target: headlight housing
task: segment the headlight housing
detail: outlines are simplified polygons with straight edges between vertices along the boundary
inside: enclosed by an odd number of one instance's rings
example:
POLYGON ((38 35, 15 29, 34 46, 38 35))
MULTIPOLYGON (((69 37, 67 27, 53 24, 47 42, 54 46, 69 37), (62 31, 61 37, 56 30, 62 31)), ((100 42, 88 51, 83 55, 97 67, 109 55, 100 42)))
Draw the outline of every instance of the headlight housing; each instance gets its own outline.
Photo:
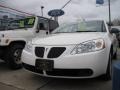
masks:
POLYGON ((30 41, 26 44, 25 49, 26 51, 31 52, 33 47, 32 46, 32 41, 30 41))
POLYGON ((103 39, 95 39, 97 40, 92 40, 81 43, 75 46, 76 47, 72 50, 71 54, 73 55, 76 54, 85 53, 97 51, 102 49, 105 48, 105 43, 103 39))

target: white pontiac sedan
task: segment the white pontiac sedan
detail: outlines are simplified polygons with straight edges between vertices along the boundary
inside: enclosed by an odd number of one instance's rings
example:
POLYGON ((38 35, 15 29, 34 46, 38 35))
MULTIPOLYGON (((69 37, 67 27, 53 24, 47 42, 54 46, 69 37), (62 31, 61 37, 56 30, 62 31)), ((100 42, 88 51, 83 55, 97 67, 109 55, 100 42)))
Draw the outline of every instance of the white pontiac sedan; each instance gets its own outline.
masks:
POLYGON ((22 53, 22 59, 24 68, 28 70, 29 71, 33 72, 42 76, 50 77, 67 78, 91 78, 96 77, 101 75, 105 75, 104 76, 106 80, 110 80, 111 79, 112 71, 112 59, 113 55, 115 58, 117 51, 117 41, 116 37, 114 33, 115 33, 119 32, 113 29, 112 28, 109 32, 106 22, 101 20, 90 20, 92 21, 76 22, 70 23, 62 25, 58 28, 52 32, 52 34, 42 38, 34 38, 32 41, 28 42, 22 53))

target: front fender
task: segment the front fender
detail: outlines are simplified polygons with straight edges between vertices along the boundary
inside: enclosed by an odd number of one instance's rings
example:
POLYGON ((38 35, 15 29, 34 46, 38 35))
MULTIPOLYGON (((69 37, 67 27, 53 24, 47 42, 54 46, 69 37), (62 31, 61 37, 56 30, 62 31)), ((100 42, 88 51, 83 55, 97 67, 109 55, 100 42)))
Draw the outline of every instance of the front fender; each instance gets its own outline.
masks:
POLYGON ((2 38, 0 41, 0 46, 9 46, 11 42, 20 41, 28 42, 27 41, 27 39, 23 38, 2 38))

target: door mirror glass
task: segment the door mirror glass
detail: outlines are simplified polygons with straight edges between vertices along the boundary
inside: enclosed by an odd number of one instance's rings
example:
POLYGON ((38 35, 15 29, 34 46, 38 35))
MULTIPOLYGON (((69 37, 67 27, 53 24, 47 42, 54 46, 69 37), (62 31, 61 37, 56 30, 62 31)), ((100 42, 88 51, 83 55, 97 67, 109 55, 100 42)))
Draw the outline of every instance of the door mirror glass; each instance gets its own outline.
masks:
POLYGON ((39 23, 39 30, 46 30, 45 27, 43 23, 39 23))

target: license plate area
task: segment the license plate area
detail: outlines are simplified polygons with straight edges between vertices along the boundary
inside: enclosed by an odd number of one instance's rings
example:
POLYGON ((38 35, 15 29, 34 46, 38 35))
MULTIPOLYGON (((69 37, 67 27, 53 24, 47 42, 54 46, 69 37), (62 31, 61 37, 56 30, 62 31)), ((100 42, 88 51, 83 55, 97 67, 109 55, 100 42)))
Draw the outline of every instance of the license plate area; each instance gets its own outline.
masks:
POLYGON ((54 66, 54 61, 52 60, 40 59, 36 59, 36 61, 35 66, 37 70, 43 70, 48 71, 52 71, 52 70, 54 66))

